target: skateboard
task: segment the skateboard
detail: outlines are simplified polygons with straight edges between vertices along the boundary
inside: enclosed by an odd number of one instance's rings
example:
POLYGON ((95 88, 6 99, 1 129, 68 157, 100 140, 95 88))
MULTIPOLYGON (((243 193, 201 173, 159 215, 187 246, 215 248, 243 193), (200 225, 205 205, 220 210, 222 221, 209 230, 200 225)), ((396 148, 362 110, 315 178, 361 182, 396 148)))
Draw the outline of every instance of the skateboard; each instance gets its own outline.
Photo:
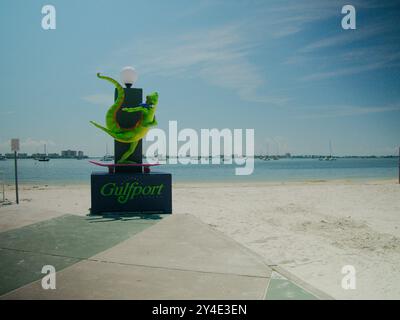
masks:
POLYGON ((147 163, 134 163, 124 164, 120 164, 101 162, 90 160, 88 161, 93 164, 98 166, 107 167, 109 171, 109 173, 114 173, 115 171, 115 167, 127 167, 131 166, 136 167, 143 167, 145 173, 150 173, 150 167, 161 165, 158 163, 151 164, 147 163))

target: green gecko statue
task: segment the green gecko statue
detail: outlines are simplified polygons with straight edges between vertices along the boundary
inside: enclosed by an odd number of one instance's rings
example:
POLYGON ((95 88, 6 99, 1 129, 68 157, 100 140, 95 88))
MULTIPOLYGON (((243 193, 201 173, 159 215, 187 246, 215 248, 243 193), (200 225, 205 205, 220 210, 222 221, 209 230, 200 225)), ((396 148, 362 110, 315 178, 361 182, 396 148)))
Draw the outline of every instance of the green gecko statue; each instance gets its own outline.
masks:
POLYGON ((97 73, 97 77, 108 81, 114 84, 117 90, 118 95, 116 101, 108 110, 106 116, 106 128, 93 121, 90 121, 92 124, 109 134, 116 140, 123 143, 130 143, 130 147, 117 162, 118 164, 130 163, 134 163, 127 160, 134 152, 140 140, 145 137, 150 128, 157 125, 157 122, 155 118, 155 113, 158 101, 158 95, 157 91, 146 96, 146 103, 140 105, 132 108, 126 108, 122 107, 122 110, 126 112, 141 112, 141 117, 133 128, 125 129, 120 127, 116 118, 117 112, 122 105, 125 95, 123 87, 115 80, 109 77, 103 76, 97 73))

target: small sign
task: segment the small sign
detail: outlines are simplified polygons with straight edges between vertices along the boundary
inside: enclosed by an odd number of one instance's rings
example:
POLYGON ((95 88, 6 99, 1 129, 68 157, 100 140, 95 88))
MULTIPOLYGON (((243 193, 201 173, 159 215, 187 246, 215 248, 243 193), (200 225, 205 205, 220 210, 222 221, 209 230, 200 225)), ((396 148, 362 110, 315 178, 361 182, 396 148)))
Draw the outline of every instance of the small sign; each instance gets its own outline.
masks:
POLYGON ((19 139, 11 139, 11 151, 19 151, 19 139))

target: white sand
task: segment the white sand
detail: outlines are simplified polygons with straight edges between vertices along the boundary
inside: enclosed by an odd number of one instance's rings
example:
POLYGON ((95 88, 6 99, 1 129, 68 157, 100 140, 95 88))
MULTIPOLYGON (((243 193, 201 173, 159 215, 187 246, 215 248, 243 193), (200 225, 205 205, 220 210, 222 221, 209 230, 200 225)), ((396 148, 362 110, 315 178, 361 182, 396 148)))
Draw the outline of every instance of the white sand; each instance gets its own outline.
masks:
MULTIPOLYGON (((190 213, 256 252, 265 259, 266 263, 279 265, 310 284, 338 299, 400 299, 400 186, 395 181, 359 182, 339 181, 335 182, 315 182, 272 184, 263 183, 241 184, 180 184, 174 185, 173 205, 175 214, 190 213), (344 290, 341 286, 342 275, 341 270, 344 265, 353 265, 356 270, 356 290, 344 290)), ((0 207, 0 231, 10 229, 65 213, 86 215, 90 204, 90 193, 89 186, 74 186, 44 187, 24 186, 21 191, 21 204, 17 210, 16 205, 0 207)), ((8 190, 7 196, 13 201, 13 190, 8 190)))

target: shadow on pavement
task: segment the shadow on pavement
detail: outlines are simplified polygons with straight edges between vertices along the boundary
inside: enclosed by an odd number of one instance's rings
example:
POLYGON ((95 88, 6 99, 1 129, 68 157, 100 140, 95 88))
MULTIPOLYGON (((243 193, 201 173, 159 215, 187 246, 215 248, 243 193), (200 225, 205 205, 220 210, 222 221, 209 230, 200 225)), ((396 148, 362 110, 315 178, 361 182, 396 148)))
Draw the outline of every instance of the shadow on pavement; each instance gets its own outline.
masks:
POLYGON ((157 214, 153 214, 133 213, 118 213, 112 212, 114 213, 104 213, 100 215, 98 214, 94 215, 88 214, 86 219, 90 221, 88 222, 107 222, 120 220, 118 221, 142 220, 158 220, 162 219, 161 215, 157 214))

